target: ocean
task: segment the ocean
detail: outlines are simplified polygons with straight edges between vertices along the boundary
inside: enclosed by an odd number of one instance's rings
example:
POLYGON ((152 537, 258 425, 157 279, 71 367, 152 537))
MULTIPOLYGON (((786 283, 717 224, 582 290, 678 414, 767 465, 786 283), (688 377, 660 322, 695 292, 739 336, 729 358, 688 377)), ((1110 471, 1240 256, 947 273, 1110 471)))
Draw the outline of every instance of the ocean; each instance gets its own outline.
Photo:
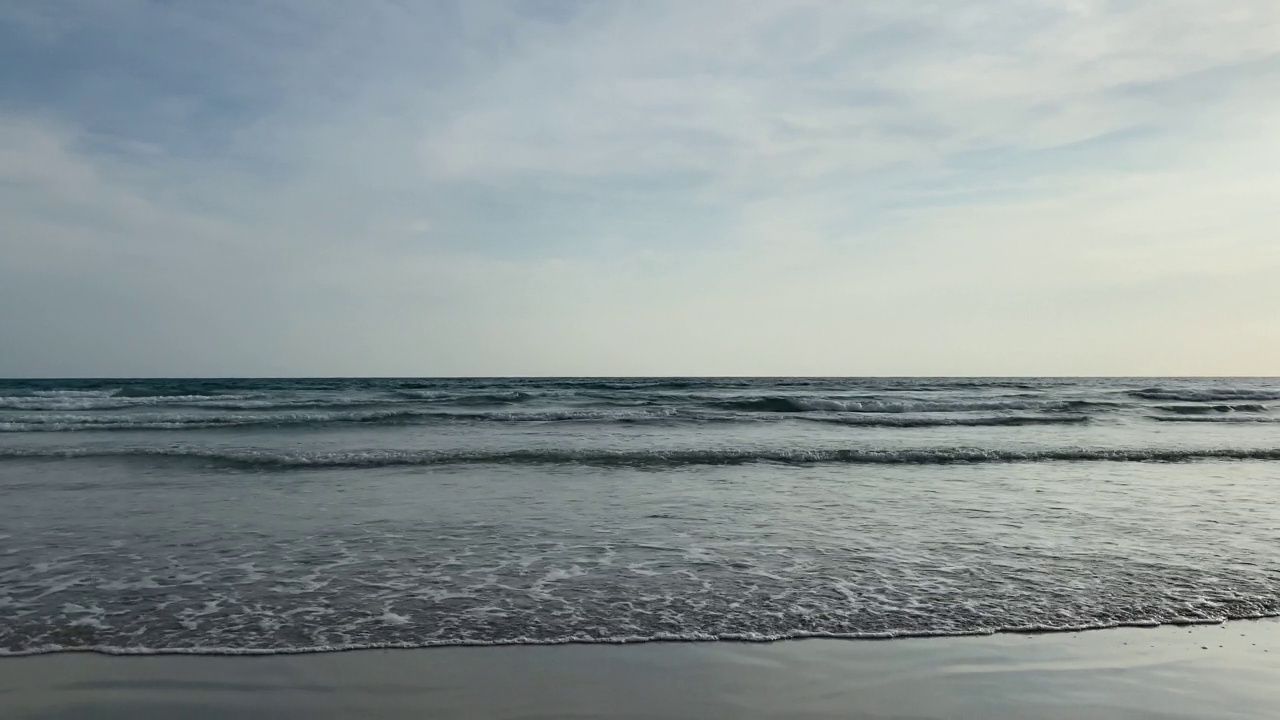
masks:
POLYGON ((495 379, 0 380, 0 655, 93 649, 102 652, 244 654, 446 645, 684 640, 770 640, 805 637, 883 638, 1209 622, 1280 615, 1280 379, 579 378, 495 379))

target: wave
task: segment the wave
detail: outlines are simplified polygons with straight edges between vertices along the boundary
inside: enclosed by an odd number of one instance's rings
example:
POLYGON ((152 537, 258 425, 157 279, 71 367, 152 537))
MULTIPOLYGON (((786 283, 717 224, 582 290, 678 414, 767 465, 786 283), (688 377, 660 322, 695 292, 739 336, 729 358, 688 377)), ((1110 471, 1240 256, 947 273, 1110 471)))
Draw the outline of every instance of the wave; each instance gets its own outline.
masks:
POLYGON ((475 392, 450 390, 350 388, 343 392, 326 391, 322 393, 262 390, 247 392, 216 392, 203 390, 125 387, 106 390, 43 390, 22 394, 0 395, 0 409, 54 412, 112 410, 168 405, 217 409, 267 410, 281 408, 343 408, 382 405, 419 405, 442 404, 461 406, 498 406, 518 404, 542 398, 545 393, 519 390, 498 390, 475 392))
POLYGON ((882 631, 851 631, 793 630, 773 633, 747 632, 714 633, 695 631, 641 635, 594 636, 582 634, 543 638, 522 636, 496 640, 463 638, 359 643, 261 648, 257 647, 186 646, 162 647, 96 645, 62 645, 52 644, 20 649, 0 648, 0 658, 66 653, 91 653, 120 656, 166 655, 253 656, 309 654, 371 650, 423 649, 445 647, 542 646, 580 644, 615 645, 660 642, 702 643, 717 642, 740 643, 767 643, 800 639, 888 640, 939 637, 966 637, 1017 634, 1065 633, 1124 628, 1154 628, 1164 626, 1220 625, 1233 621, 1255 621, 1280 616, 1277 612, 1227 613, 1216 617, 1181 617, 1056 624, 1041 623, 954 630, 905 629, 882 631))
POLYGON ((11 396, 0 396, 0 409, 36 411, 79 411, 123 409, 142 406, 172 404, 208 404, 213 407, 217 403, 243 402, 251 400, 254 396, 239 394, 207 395, 122 396, 104 393, 58 391, 38 394, 11 396))
POLYGON ((1095 449, 993 450, 974 448, 947 448, 880 450, 842 449, 790 450, 784 449, 628 450, 566 449, 549 448, 501 451, 477 450, 384 450, 329 452, 280 451, 191 447, 122 447, 114 448, 0 448, 0 459, 155 458, 185 459, 242 469, 356 468, 490 464, 559 465, 569 464, 614 467, 671 467, 771 463, 791 465, 833 464, 889 465, 926 465, 1057 462, 1144 462, 1167 463, 1212 460, 1280 461, 1280 449, 1265 448, 1147 449, 1095 449))
POLYGON ((205 394, 201 395, 125 395, 29 396, 0 396, 0 410, 18 410, 36 412, 81 412, 123 410, 154 407, 176 406, 180 407, 231 410, 263 410, 301 408, 330 409, 409 404, 375 396, 287 397, 270 397, 259 394, 205 394))
POLYGON ((180 402, 168 403, 161 401, 143 404, 152 405, 161 405, 172 404, 186 407, 221 410, 257 410, 261 411, 299 409, 333 410, 347 408, 356 408, 399 404, 378 398, 351 396, 344 396, 325 398, 269 398, 255 399, 242 397, 231 399, 226 396, 220 397, 212 396, 204 400, 194 400, 187 398, 180 402))
POLYGON ((475 393, 462 393, 433 390, 424 390, 402 389, 395 392, 406 399, 430 403, 442 403, 454 405, 503 405, 516 404, 531 401, 539 398, 540 394, 518 391, 475 393))
POLYGON ((214 397, 229 394, 224 390, 201 387, 197 382, 190 385, 181 385, 183 384, 159 386, 152 385, 142 386, 127 385, 113 391, 113 397, 162 398, 168 397, 187 398, 203 396, 208 397, 214 397))
POLYGON ((921 428, 930 427, 990 427, 1069 424, 1080 424, 1090 422, 1090 417, 1083 415, 1048 415, 972 417, 914 417, 820 416, 805 415, 800 420, 865 427, 921 428))
POLYGON ((735 422, 743 418, 668 407, 642 410, 564 410, 501 412, 433 413, 427 417, 455 421, 494 422, 528 422, 535 423, 558 422, 604 422, 633 423, 651 421, 676 421, 680 420, 704 422, 735 422))
POLYGON ((439 390, 415 389, 397 389, 395 392, 396 395, 409 400, 419 400, 428 402, 453 399, 458 393, 439 390))
POLYGON ((1259 404, 1217 404, 1215 405, 1174 405, 1156 406, 1158 410, 1177 414, 1192 415, 1200 415, 1216 413, 1251 412, 1251 413, 1266 412, 1269 407, 1259 404))
POLYGON ((577 422, 630 423, 661 421, 736 422, 745 418, 679 410, 672 408, 634 411, 580 410, 509 412, 453 412, 407 408, 345 412, 304 412, 261 414, 206 414, 52 415, 31 415, 9 416, 0 421, 0 432, 50 432, 136 430, 175 430, 253 427, 289 427, 334 424, 371 424, 402 425, 456 422, 505 422, 518 423, 577 422))
POLYGON ((289 426, 332 423, 347 423, 390 422, 413 415, 411 411, 374 411, 370 412, 319 413, 279 413, 267 415, 237 414, 192 414, 186 415, 162 414, 96 415, 40 415, 12 416, 0 421, 0 432, 42 432, 108 430, 166 430, 261 426, 289 426))
POLYGON ((1205 423, 1228 424, 1257 424, 1276 423, 1280 422, 1280 417, 1270 416, 1223 416, 1219 417, 1207 416, 1150 416, 1151 420, 1174 423, 1205 423))
POLYGON ((182 408, 235 411, 307 410, 330 411, 358 409, 415 408, 500 409, 518 405, 554 409, 664 408, 768 414, 862 413, 867 414, 1044 412, 1049 413, 1091 413, 1150 406, 1124 397, 1164 401, 1158 411, 1177 414, 1266 411, 1260 402, 1280 398, 1280 389, 1240 387, 1212 388, 1155 387, 1140 389, 1110 388, 1085 395, 1081 393, 1055 394, 1051 385, 958 381, 953 387, 947 383, 842 381, 805 379, 774 380, 642 379, 569 379, 541 382, 424 382, 419 385, 397 381, 145 381, 94 381, 93 389, 32 387, 10 382, 0 392, 0 410, 61 413, 182 408), (953 392, 966 387, 980 387, 984 392, 953 392), (993 394, 987 391, 994 387, 1019 389, 993 394))
MULTIPOLYGON (((51 394, 0 396, 0 409, 53 412, 119 410, 150 407, 177 406, 196 408, 236 410, 262 410, 300 408, 328 409, 381 406, 433 405, 463 407, 497 407, 515 405, 552 397, 546 394, 520 391, 475 393, 417 390, 397 390, 388 394, 373 393, 320 396, 272 396, 264 393, 244 394, 147 395, 93 394, 55 395, 51 394)), ((638 401, 630 401, 627 405, 636 405, 638 401)))
POLYGON ((642 390, 680 390, 707 387, 742 387, 750 384, 749 380, 733 378, 720 379, 708 378, 692 378, 680 379, 664 378, 642 379, 582 380, 572 382, 570 387, 586 390, 623 391, 642 390))
POLYGON ((1154 400, 1194 402, 1253 401, 1280 400, 1280 390, 1272 389, 1223 388, 1201 390, 1185 389, 1148 388, 1127 392, 1130 396, 1143 399, 1154 400))
POLYGON ((959 412, 1042 409, 1066 407, 1068 403, 1022 400, 1000 401, 958 401, 950 402, 899 400, 853 399, 813 397, 770 396, 766 397, 711 401, 713 405, 727 409, 757 412, 792 413, 821 412, 904 413, 931 412, 959 412))
MULTIPOLYGON (((790 420, 784 415, 710 412, 679 408, 661 407, 644 409, 564 410, 501 412, 489 411, 455 412, 411 408, 356 411, 271 413, 267 414, 231 413, 137 413, 122 415, 78 415, 58 414, 14 415, 0 418, 0 433, 102 431, 187 430, 252 427, 289 427, 352 424, 381 425, 406 425, 444 423, 598 423, 602 424, 673 423, 752 423, 790 420)), ((805 415, 795 416, 795 420, 860 427, 909 428, 950 427, 988 427, 1073 424, 1090 422, 1086 415, 1011 415, 968 417, 925 417, 885 415, 805 415)))
POLYGON ((110 397, 119 393, 122 388, 116 388, 104 390, 72 390, 68 389, 54 390, 36 390, 31 392, 31 396, 47 398, 93 398, 110 397))

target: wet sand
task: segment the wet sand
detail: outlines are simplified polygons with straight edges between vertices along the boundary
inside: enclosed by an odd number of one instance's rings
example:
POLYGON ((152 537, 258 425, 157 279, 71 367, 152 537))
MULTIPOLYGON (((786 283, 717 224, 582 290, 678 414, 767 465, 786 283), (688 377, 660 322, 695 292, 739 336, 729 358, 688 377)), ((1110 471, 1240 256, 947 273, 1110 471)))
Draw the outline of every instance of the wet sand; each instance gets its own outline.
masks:
POLYGON ((1031 718, 1039 720, 1280 717, 1280 622, 1265 620, 1203 626, 1105 630, 1080 633, 874 641, 806 640, 757 645, 721 643, 430 649, 248 657, 156 656, 115 657, 81 653, 0 659, 0 717, 54 719, 89 718, 504 718, 525 720, 559 718, 874 718, 880 720, 963 718, 1031 718))

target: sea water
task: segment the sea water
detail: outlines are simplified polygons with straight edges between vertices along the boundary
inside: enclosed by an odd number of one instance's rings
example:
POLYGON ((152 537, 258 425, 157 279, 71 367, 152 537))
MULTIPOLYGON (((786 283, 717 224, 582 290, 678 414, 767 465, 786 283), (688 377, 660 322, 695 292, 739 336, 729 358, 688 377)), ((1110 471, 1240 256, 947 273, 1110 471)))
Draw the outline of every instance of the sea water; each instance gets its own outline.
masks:
POLYGON ((756 379, 575 379, 0 380, 0 654, 92 649, 108 652, 258 653, 430 645, 917 636, 1201 622, 1280 615, 1280 379, 756 379))

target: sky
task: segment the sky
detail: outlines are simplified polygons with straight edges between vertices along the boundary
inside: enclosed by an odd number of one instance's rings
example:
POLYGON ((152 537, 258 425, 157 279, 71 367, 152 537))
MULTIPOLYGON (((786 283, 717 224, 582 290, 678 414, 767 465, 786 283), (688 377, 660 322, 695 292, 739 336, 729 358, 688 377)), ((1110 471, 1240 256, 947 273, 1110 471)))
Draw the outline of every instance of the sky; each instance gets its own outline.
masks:
POLYGON ((7 0, 0 16, 0 376, 903 375, 1280 375, 1280 3, 1269 0, 942 0, 520 2, 7 0))

